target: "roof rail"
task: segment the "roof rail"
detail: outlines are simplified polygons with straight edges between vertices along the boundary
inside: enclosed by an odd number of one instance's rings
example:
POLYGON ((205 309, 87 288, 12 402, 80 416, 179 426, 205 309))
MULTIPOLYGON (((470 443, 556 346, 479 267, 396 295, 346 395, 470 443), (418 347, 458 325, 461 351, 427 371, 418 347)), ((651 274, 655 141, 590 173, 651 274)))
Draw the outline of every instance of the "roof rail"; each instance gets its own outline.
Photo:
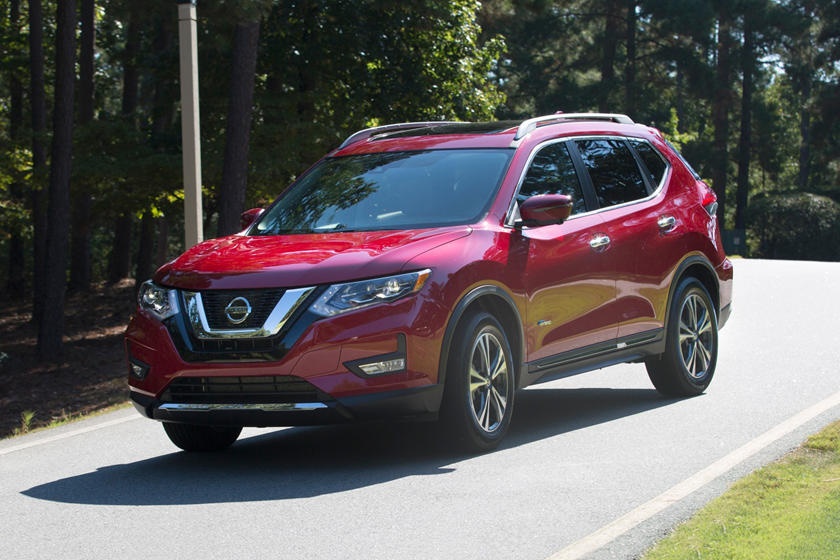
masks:
POLYGON ((608 121, 623 124, 634 124, 634 121, 628 116, 623 114, 603 113, 556 113, 556 114, 541 116, 526 120, 520 124, 513 140, 519 140, 537 128, 539 124, 552 121, 573 120, 589 120, 608 121))
POLYGON ((338 148, 339 150, 351 144, 371 137, 375 135, 387 133, 439 125, 444 124, 451 124, 459 121, 425 121, 421 122, 410 122, 390 124, 369 128, 358 131, 346 138, 338 148))

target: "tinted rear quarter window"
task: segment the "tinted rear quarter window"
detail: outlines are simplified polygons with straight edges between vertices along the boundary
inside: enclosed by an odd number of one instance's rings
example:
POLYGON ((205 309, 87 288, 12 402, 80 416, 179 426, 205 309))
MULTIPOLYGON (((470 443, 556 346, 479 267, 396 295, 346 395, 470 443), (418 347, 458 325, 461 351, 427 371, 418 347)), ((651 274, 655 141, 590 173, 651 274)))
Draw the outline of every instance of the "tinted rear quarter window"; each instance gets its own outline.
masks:
POLYGON ((645 198, 648 194, 641 172, 632 153, 625 142, 615 139, 582 139, 575 142, 590 176, 600 207, 607 207, 645 198))
POLYGON ((647 142, 639 140, 630 140, 631 143, 638 153, 650 174, 651 183, 656 187, 662 182, 667 169, 667 165, 663 158, 657 150, 647 142))

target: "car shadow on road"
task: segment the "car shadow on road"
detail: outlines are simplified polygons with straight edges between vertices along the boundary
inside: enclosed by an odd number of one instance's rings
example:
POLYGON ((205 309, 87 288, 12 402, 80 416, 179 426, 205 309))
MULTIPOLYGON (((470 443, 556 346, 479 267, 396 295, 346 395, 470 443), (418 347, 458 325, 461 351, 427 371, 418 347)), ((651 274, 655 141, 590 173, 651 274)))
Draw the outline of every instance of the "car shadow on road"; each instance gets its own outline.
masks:
MULTIPOLYGON (((358 489, 408 477, 445 475, 456 470, 459 462, 479 459, 453 450, 434 423, 377 424, 314 427, 286 429, 242 439, 225 452, 210 454, 176 452, 132 463, 104 466, 92 472, 43 484, 24 491, 24 495, 37 499, 76 504, 152 506, 283 500, 318 496, 358 489)), ((652 410, 676 402, 662 397, 652 390, 636 389, 550 389, 527 389, 517 395, 516 409, 510 431, 497 453, 577 430, 652 410)))

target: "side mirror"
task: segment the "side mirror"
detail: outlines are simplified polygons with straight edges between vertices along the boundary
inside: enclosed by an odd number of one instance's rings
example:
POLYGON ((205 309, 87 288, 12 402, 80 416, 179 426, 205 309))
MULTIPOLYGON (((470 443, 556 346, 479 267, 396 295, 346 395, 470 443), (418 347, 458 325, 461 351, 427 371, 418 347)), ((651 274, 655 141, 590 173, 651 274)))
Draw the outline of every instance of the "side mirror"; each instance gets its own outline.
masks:
POLYGON ((548 225, 559 224, 568 219, 571 214, 573 206, 573 200, 569 195, 553 194, 545 194, 543 195, 536 195, 529 198, 520 203, 519 207, 521 219, 518 225, 532 227, 536 227, 548 225))
POLYGON ((262 213, 265 210, 261 208, 252 208, 242 213, 240 217, 240 225, 241 231, 251 226, 257 219, 262 213))

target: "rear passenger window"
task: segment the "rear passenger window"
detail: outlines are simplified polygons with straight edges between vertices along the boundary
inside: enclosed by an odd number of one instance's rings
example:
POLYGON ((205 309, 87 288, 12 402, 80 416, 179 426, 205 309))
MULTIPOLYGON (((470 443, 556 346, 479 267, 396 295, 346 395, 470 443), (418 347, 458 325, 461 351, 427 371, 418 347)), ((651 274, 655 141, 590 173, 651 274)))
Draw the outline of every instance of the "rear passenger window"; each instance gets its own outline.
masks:
POLYGON ((579 180, 566 144, 562 142, 552 144, 544 147, 536 154, 520 189, 519 198, 523 200, 532 196, 543 194, 562 194, 570 196, 574 200, 572 214, 584 212, 586 208, 579 180))
POLYGON ((623 141, 612 139, 585 139, 576 141, 576 145, 591 178, 600 207, 607 207, 625 203, 644 198, 648 196, 647 188, 635 159, 629 148, 623 141))
POLYGON ((651 183, 656 187, 660 184, 664 177, 667 167, 666 163, 658 151, 647 142, 639 140, 630 140, 631 145, 634 147, 644 163, 650 175, 651 183))

